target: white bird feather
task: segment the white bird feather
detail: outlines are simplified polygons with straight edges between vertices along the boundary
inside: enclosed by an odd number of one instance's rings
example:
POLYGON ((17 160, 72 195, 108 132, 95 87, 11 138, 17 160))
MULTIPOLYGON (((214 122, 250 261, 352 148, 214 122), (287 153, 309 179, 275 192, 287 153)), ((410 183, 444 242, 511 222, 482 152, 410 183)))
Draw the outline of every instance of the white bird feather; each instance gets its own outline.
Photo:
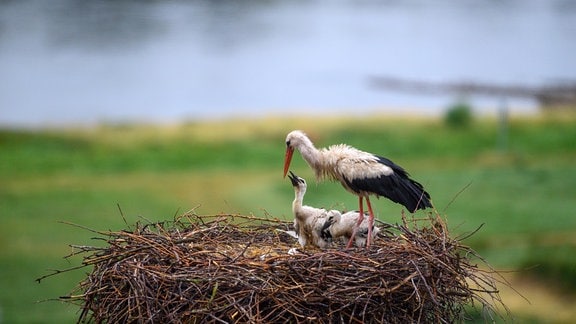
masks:
MULTIPOLYGON (((356 210, 344 213, 329 213, 323 231, 329 231, 330 235, 334 240, 339 239, 344 240, 348 242, 352 236, 354 231, 354 228, 357 224, 360 215, 356 210)), ((366 217, 360 224, 354 237, 355 245, 358 247, 363 247, 366 245, 368 232, 368 226, 372 226, 366 217)), ((380 231, 378 227, 374 226, 372 230, 372 242, 380 231)))
POLYGON ((303 199, 306 192, 307 185, 305 180, 293 174, 290 174, 290 178, 294 187, 295 197, 292 204, 292 209, 294 216, 294 227, 300 244, 303 248, 308 245, 312 245, 317 247, 324 248, 328 247, 331 243, 330 239, 322 237, 322 230, 327 219, 329 212, 325 209, 303 205, 303 199))

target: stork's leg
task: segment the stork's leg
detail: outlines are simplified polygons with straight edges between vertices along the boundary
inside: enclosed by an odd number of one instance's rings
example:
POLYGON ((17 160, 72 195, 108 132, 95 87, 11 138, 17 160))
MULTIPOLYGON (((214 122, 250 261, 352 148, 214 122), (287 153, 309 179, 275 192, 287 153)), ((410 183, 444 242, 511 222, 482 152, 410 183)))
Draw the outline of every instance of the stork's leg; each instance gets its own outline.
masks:
POLYGON ((371 243, 372 239, 372 232, 374 224, 374 215, 369 198, 370 197, 366 197, 366 200, 368 208, 369 213, 368 224, 368 234, 366 243, 366 247, 369 247, 371 243))
POLYGON ((346 247, 347 248, 351 248, 355 239, 356 234, 359 227, 362 222, 364 217, 363 208, 363 197, 359 195, 359 215, 357 223, 353 228, 352 234, 346 247))

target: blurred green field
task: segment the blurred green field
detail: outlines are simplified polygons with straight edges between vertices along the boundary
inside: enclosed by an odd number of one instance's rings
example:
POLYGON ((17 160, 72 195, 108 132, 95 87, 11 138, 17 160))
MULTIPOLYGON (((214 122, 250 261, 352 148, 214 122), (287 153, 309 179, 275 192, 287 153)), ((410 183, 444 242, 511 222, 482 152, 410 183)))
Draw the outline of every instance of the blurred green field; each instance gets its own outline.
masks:
MULTIPOLYGON (((388 157, 404 167, 427 188, 438 211, 445 216, 454 235, 469 233, 484 223, 480 231, 466 241, 499 270, 519 270, 507 275, 516 289, 531 302, 508 290, 503 291, 504 300, 517 320, 541 323, 576 321, 576 312, 571 305, 576 301, 576 156, 576 116, 569 115, 511 118, 505 142, 495 120, 476 120, 467 128, 456 129, 444 126, 442 120, 377 117, 361 119, 344 118, 327 120, 307 118, 244 120, 174 125, 102 125, 94 128, 32 131, 0 130, 0 323, 70 323, 76 321, 78 308, 58 301, 47 301, 69 293, 86 269, 49 278, 38 284, 35 279, 56 269, 78 265, 79 259, 63 260, 71 250, 67 244, 99 244, 91 239, 94 234, 60 222, 70 222, 100 230, 126 228, 117 206, 121 208, 129 224, 144 218, 152 221, 165 220, 191 209, 200 214, 239 213, 291 218, 292 186, 282 175, 285 133, 293 129, 304 129, 319 147, 342 142, 388 157)), ((318 183, 310 186, 306 198, 308 205, 356 209, 357 199, 335 183, 318 183)), ((399 220, 402 207, 383 199, 373 202, 380 220, 394 222, 399 220)), ((291 169, 312 183, 313 173, 296 154, 291 169)))

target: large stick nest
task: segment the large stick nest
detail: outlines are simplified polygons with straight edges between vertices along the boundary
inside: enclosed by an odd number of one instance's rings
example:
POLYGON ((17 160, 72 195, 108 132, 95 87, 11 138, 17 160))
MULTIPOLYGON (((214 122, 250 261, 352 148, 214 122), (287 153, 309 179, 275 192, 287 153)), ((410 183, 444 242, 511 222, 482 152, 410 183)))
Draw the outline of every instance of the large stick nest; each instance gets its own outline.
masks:
POLYGON ((292 226, 291 222, 237 215, 200 216, 190 211, 170 222, 140 224, 123 231, 95 231, 107 243, 103 247, 75 246, 72 255, 82 254, 84 266, 92 266, 92 270, 71 294, 60 299, 81 305, 79 322, 116 323, 141 322, 169 323, 238 322, 315 322, 338 323, 365 322, 409 323, 420 322, 461 322, 471 313, 493 315, 498 307, 503 306, 496 284, 501 282, 497 274, 471 249, 449 235, 444 220, 436 215, 421 219, 403 217, 400 225, 382 225, 378 238, 369 249, 345 249, 340 245, 327 250, 299 248, 295 239, 285 232, 292 226))

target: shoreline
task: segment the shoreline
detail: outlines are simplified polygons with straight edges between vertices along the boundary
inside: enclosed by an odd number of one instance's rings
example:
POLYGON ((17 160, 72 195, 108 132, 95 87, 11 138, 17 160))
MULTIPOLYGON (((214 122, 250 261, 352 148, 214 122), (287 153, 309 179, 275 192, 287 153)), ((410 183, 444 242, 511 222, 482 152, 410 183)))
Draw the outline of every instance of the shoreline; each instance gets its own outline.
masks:
MULTIPOLYGON (((275 109, 250 114, 242 113, 221 115, 215 114, 208 116, 186 116, 155 118, 146 117, 90 118, 85 121, 74 120, 57 122, 47 120, 23 122, 0 120, 0 129, 9 130, 32 130, 75 129, 88 129, 106 126, 114 127, 146 125, 172 127, 179 125, 198 124, 218 124, 234 122, 259 122, 273 120, 325 120, 329 121, 346 119, 359 120, 375 119, 379 120, 390 119, 397 121, 404 120, 414 121, 419 120, 441 120, 449 107, 441 109, 437 108, 409 107, 361 107, 359 108, 318 108, 275 109)), ((509 107, 507 113, 509 118, 533 118, 549 113, 537 107, 509 107)), ((492 107, 475 107, 471 105, 472 111, 475 118, 485 119, 498 118, 499 112, 498 108, 492 107)))

